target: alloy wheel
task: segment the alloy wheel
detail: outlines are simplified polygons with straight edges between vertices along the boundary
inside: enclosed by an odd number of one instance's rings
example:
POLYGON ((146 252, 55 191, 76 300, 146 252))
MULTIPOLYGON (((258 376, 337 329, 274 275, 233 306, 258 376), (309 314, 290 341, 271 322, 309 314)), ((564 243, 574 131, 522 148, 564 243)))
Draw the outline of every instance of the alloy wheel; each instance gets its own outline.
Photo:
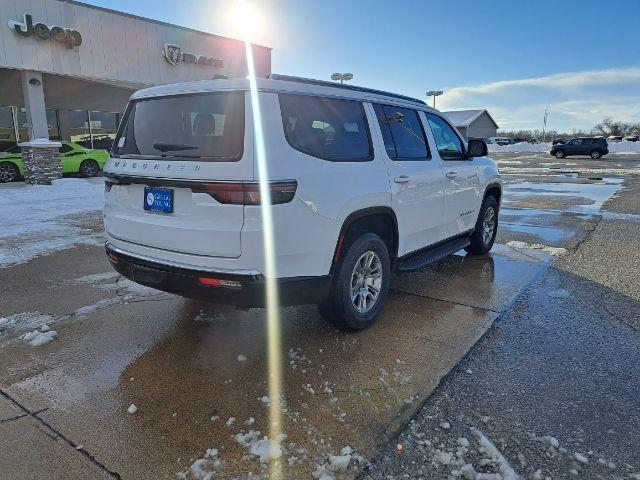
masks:
POLYGON ((489 245, 492 239, 494 233, 496 222, 496 217, 495 212, 493 208, 487 208, 484 216, 482 228, 483 240, 484 245, 489 245))
POLYGON ((363 314, 371 310, 377 301, 382 287, 383 275, 382 263, 378 254, 372 251, 367 251, 359 257, 355 264, 351 278, 351 298, 353 306, 358 313, 363 314))
POLYGON ((0 182, 4 183, 5 182, 10 182, 16 179, 16 171, 13 165, 9 163, 0 164, 0 182))
POLYGON ((100 170, 98 165, 95 161, 91 160, 85 162, 82 166, 82 174, 87 177, 92 177, 96 176, 99 172, 100 170))

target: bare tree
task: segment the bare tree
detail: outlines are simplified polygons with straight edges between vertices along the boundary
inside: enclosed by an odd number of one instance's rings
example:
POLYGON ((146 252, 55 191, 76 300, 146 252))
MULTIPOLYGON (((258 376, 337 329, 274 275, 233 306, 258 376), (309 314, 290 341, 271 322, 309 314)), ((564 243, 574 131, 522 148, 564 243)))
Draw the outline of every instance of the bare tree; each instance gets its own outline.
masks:
POLYGON ((619 121, 616 121, 610 118, 605 118, 602 122, 598 123, 592 130, 592 133, 599 135, 606 136, 621 136, 626 134, 630 129, 630 125, 624 123, 619 121))

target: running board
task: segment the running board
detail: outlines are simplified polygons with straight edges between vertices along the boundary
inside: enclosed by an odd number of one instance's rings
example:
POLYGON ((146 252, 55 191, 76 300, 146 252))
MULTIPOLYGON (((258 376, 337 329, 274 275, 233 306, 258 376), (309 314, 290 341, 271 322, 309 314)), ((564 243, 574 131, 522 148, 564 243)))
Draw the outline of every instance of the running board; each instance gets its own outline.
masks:
POLYGON ((470 244, 470 239, 466 236, 454 238, 443 243, 437 244, 403 259, 399 259, 398 265, 396 271, 400 273, 404 273, 414 271, 424 267, 429 264, 435 262, 460 250, 466 247, 470 244))

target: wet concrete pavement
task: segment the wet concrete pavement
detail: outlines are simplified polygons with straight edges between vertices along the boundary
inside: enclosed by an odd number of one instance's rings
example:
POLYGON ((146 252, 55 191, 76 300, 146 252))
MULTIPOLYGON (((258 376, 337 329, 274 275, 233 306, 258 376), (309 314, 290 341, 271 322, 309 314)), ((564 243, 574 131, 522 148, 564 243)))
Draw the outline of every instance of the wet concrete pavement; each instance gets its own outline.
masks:
MULTIPOLYGON (((110 271, 100 248, 82 247, 1 271, 12 284, 4 299, 3 312, 37 311, 48 317, 29 316, 30 327, 19 324, 6 333, 0 353, 0 376, 5 394, 67 437, 121 478, 154 478, 171 476, 188 466, 208 448, 217 448, 226 465, 215 470, 221 475, 231 476, 263 471, 258 459, 246 457, 247 449, 230 439, 231 435, 252 430, 268 432, 268 410, 260 398, 268 393, 266 362, 266 324, 262 310, 244 312, 213 307, 134 286, 118 278, 79 281, 75 279, 110 271), (45 322, 59 334, 55 341, 37 348, 25 346, 15 336, 45 322), (46 269, 58 272, 58 282, 27 287, 33 275, 46 269), (133 416, 126 412, 131 402, 139 409, 133 416), (35 290, 39 293, 31 302, 23 298, 35 290), (224 425, 231 416, 237 419, 231 426, 224 425), (245 422, 252 417, 256 420, 249 426, 245 422)), ((398 279, 383 318, 372 328, 354 336, 326 326, 312 306, 282 309, 286 444, 284 460, 296 456, 302 460, 286 470, 290 477, 309 477, 316 464, 347 445, 366 457, 398 429, 439 381, 461 358, 543 264, 509 249, 483 259, 455 256, 408 279, 398 279)), ((28 456, 13 466, 13 472, 23 471, 30 461, 28 456)), ((14 429, 23 419, 11 422, 14 429)))
POLYGON ((626 175, 619 188, 575 244, 565 239, 568 253, 561 256, 528 287, 509 310, 499 317, 491 329, 436 390, 399 436, 391 440, 360 478, 365 479, 407 478, 477 478, 480 473, 502 478, 552 479, 569 478, 640 479, 640 386, 640 295, 638 277, 640 270, 640 223, 637 219, 640 190, 640 177, 626 175))
MULTIPOLYGON (((266 435, 269 429, 268 405, 260 399, 268 393, 266 362, 266 324, 263 310, 239 311, 207 305, 136 286, 112 273, 100 247, 81 246, 0 270, 0 314, 14 322, 0 327, 0 470, 10 478, 59 478, 64 470, 69 478, 167 478, 182 472, 189 478, 205 478, 208 471, 225 478, 268 474, 258 458, 231 436, 253 430, 266 435), (58 338, 40 347, 25 345, 18 336, 47 323, 58 338), (212 447, 220 453, 197 464, 202 470, 188 468, 212 447), (126 412, 132 402, 139 409, 133 415, 126 412)), ((515 247, 500 245, 486 258, 454 255, 420 272, 396 277, 386 313, 372 329, 354 335, 326 326, 312 306, 282 309, 282 356, 284 373, 283 464, 286 478, 310 478, 316 467, 348 445, 358 454, 340 476, 351 477, 402 429, 447 374, 455 369, 431 399, 435 398, 459 375, 473 382, 481 376, 462 374, 458 364, 501 314, 500 326, 512 323, 523 329, 522 290, 542 295, 527 311, 554 314, 549 305, 560 308, 567 321, 582 321, 586 304, 563 306, 546 283, 551 257, 541 246, 567 247, 566 265, 585 248, 595 248, 588 255, 601 255, 599 244, 588 241, 603 226, 602 211, 580 209, 601 201, 594 189, 610 188, 613 196, 625 191, 629 175, 617 173, 602 180, 551 175, 544 171, 545 193, 527 173, 509 172, 499 241, 505 244, 518 240, 515 247)), ((525 371, 505 367, 509 362, 529 365, 541 359, 513 349, 533 328, 506 333, 498 343, 506 350, 503 360, 488 358, 470 368, 475 372, 485 362, 495 362, 497 371, 525 371)), ((543 366, 551 367, 566 338, 547 331, 540 341, 552 349, 543 366)), ((605 303, 608 309, 619 308, 634 291, 632 274, 627 273, 622 296, 605 303)), ((611 209, 608 221, 633 225, 633 211, 611 209)), ((604 272, 605 279, 590 278, 588 285, 606 285, 606 290, 620 290, 615 278, 604 272)), ((635 344, 629 341, 615 375, 632 362, 635 344)), ((477 351, 494 356, 497 349, 481 347, 495 334, 496 326, 465 361, 466 365, 477 351)), ((516 411, 523 407, 518 398, 498 396, 504 408, 516 411)), ((615 327, 628 329, 637 316, 631 308, 622 308, 629 315, 615 327)), ((496 378, 488 378, 481 391, 504 391, 496 378)), ((556 383, 560 379, 549 372, 541 379, 526 372, 531 381, 556 383)), ((589 375, 588 350, 582 348, 581 376, 589 375)), ((482 410, 461 396, 471 418, 482 410)), ((625 388, 614 374, 611 380, 629 401, 625 388)), ((403 471, 402 458, 392 465, 387 473, 403 471)), ((601 349, 599 365, 603 365, 612 349, 601 349)), ((595 339, 628 337, 604 332, 595 339)), ((590 257, 577 262, 588 272, 590 257)), ((577 286, 586 273, 573 273, 577 286)), ((574 332, 571 325, 560 328, 560 332, 574 332)), ((591 331, 591 324, 582 326, 583 335, 591 331)), ((546 385, 536 395, 549 395, 546 385)), ((548 328, 557 324, 535 320, 548 328)), ((624 194, 617 203, 630 202, 624 194)), ((576 371, 568 370, 564 382, 576 371)), ((603 415, 602 424, 613 420, 603 415)), ((590 275, 603 271, 600 265, 590 275)))

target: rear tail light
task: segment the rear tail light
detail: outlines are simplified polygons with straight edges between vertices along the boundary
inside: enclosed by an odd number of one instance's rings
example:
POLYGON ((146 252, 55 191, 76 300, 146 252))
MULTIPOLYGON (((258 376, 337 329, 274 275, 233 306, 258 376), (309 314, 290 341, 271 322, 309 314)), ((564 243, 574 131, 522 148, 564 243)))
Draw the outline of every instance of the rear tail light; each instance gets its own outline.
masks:
POLYGON ((220 279, 205 277, 199 277, 198 280, 200 284, 208 286, 213 286, 236 287, 241 287, 241 283, 237 281, 232 280, 220 279))
MULTIPOLYGON (((217 182, 215 183, 205 183, 192 186, 192 191, 198 193, 207 193, 217 201, 223 204, 250 205, 260 205, 262 201, 259 183, 251 182, 217 182)), ((281 204, 290 202, 294 198, 297 187, 297 182, 293 180, 273 182, 269 183, 269 188, 271 204, 281 204)))

